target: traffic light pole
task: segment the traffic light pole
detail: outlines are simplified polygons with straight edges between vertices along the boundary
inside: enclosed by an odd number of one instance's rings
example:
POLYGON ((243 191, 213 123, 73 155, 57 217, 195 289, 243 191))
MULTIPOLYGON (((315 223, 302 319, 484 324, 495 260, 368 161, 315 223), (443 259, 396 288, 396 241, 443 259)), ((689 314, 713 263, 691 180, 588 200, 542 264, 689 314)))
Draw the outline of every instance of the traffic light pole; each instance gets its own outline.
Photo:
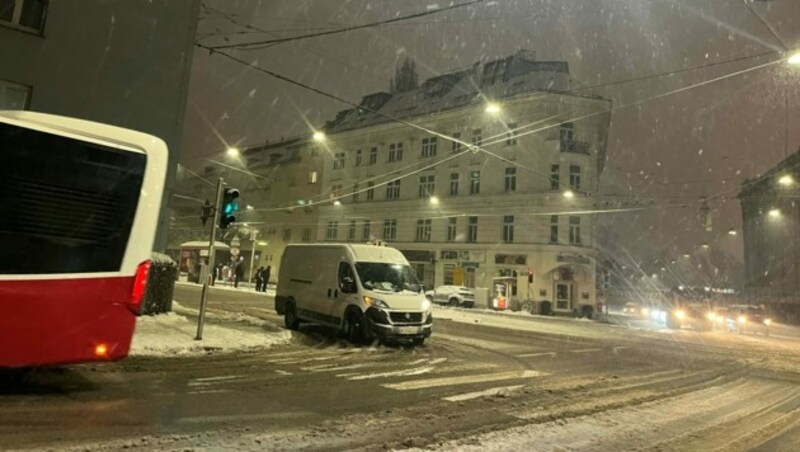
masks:
MULTIPOLYGON (((222 199, 224 183, 224 179, 218 178, 216 196, 214 207, 214 214, 211 229, 208 258, 208 264, 209 272, 213 277, 213 270, 215 267, 215 242, 217 227, 217 223, 216 219, 220 211, 222 199)), ((202 340, 203 332, 204 320, 207 302, 209 279, 208 275, 206 275, 202 288, 198 321, 196 340, 202 340)))

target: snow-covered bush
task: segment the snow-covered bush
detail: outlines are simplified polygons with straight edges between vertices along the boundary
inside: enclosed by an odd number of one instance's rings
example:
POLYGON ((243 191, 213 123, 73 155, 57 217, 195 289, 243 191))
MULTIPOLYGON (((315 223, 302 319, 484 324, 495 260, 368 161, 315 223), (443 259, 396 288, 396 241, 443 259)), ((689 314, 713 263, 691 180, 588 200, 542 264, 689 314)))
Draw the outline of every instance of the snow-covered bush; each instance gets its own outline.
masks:
POLYGON ((172 309, 172 304, 174 289, 174 283, 177 278, 178 268, 177 264, 168 256, 164 254, 154 252, 151 257, 152 263, 148 279, 147 287, 140 311, 140 315, 153 315, 170 312, 172 309))

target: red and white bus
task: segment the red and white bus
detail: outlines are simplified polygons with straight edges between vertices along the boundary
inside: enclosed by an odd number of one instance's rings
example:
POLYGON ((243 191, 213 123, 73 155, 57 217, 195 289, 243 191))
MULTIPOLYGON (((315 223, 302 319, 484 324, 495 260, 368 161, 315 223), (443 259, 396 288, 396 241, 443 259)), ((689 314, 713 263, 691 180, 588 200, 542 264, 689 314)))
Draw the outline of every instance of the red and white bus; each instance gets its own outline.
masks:
POLYGON ((167 171, 168 150, 163 141, 150 135, 121 128, 82 120, 32 112, 0 111, 0 286, 0 368, 14 368, 121 359, 127 356, 134 330, 136 317, 145 289, 167 171))

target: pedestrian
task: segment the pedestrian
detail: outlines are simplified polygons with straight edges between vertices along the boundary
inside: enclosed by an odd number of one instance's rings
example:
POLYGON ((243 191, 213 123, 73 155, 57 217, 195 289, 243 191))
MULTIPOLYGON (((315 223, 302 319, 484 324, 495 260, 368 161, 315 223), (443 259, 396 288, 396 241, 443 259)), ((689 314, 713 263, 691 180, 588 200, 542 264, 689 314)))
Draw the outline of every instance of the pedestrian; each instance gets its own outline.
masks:
POLYGON ((256 291, 261 293, 263 285, 262 273, 265 267, 261 266, 255 271, 254 276, 254 278, 256 282, 256 291))
POLYGON ((215 281, 219 278, 221 266, 221 263, 220 265, 214 266, 212 270, 212 273, 211 286, 215 286, 215 281))
POLYGON ((263 280, 264 282, 262 287, 262 291, 265 292, 267 291, 267 287, 269 283, 270 276, 271 270, 271 266, 268 265, 264 271, 264 275, 263 280))

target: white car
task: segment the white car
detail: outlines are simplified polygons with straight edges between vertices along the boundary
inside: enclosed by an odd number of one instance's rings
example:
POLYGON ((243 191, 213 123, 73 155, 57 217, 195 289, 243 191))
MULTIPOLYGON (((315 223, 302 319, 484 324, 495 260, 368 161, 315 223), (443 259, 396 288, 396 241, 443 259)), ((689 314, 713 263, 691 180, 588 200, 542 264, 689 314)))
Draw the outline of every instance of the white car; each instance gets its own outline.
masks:
POLYGON ((472 308, 475 304, 474 292, 470 289, 463 286, 444 285, 438 287, 431 291, 427 291, 425 295, 432 303, 446 304, 446 305, 454 307, 465 307, 472 308))

